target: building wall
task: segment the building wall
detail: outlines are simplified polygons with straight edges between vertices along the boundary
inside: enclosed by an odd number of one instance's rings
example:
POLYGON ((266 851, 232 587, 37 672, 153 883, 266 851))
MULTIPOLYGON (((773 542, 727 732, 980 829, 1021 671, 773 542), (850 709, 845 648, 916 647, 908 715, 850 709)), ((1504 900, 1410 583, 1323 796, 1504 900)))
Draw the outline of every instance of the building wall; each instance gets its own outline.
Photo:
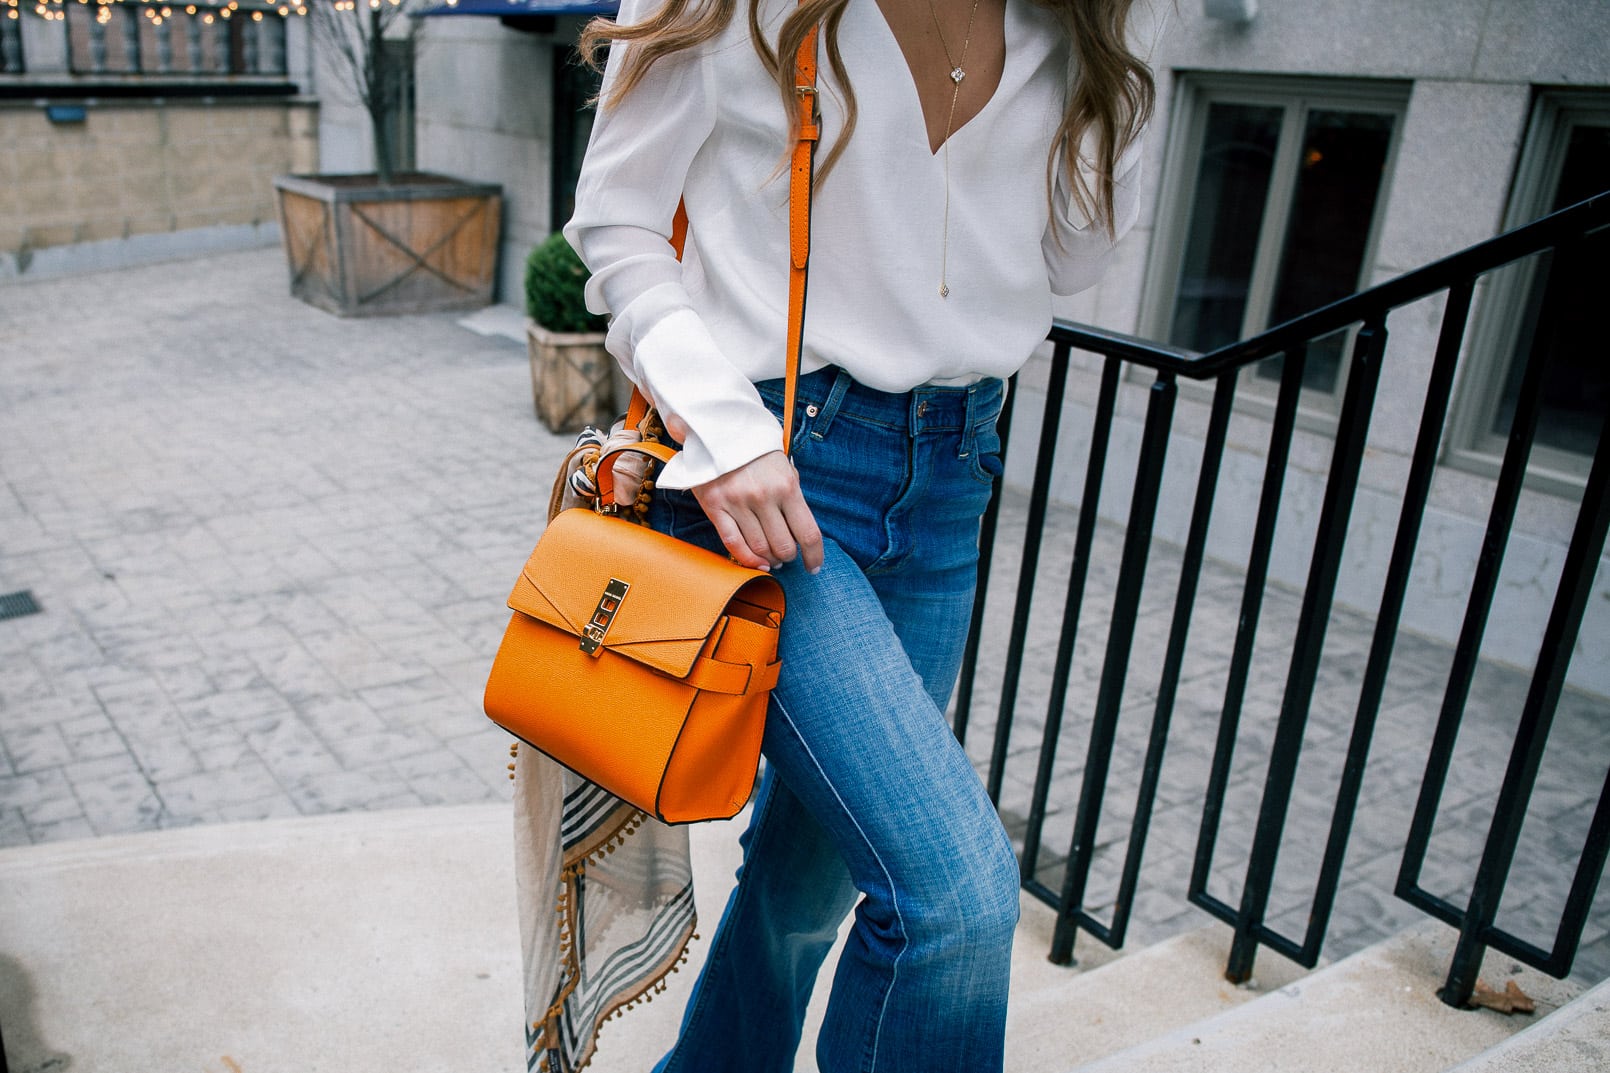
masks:
POLYGON ((504 201, 498 291, 499 301, 522 304, 524 258, 532 247, 563 222, 550 221, 553 60, 554 45, 575 38, 578 24, 568 23, 554 34, 520 32, 503 27, 495 19, 480 17, 425 18, 416 63, 416 162, 421 169, 502 185, 504 201))
MULTIPOLYGON (((1265 0, 1253 22, 1240 25, 1207 18, 1200 0, 1153 4, 1170 15, 1155 51, 1159 108, 1146 146, 1147 186, 1141 223, 1119 248, 1113 269, 1098 287, 1061 305, 1062 316, 1156 339, 1163 329, 1147 306, 1150 267, 1164 238, 1158 214, 1180 75, 1184 72, 1229 72, 1401 80, 1409 83, 1408 105, 1369 277, 1378 283, 1495 235, 1502 226, 1536 86, 1610 87, 1610 23, 1604 4, 1556 0, 1418 0, 1265 0)), ((1339 589, 1339 603, 1371 614, 1378 606, 1441 314, 1440 298, 1400 310, 1388 322, 1390 337, 1339 589)), ((1457 637, 1494 485, 1491 476, 1444 464, 1437 473, 1404 617, 1405 628, 1448 642, 1457 637)), ((1535 657, 1578 502, 1572 491, 1532 483, 1523 494, 1483 651, 1492 658, 1528 667, 1535 657)), ((1272 571, 1275 581, 1300 588, 1305 581, 1333 438, 1323 421, 1304 421, 1293 448, 1272 571)), ((1209 544, 1210 555, 1239 565, 1246 561, 1270 427, 1253 407, 1234 421, 1209 544)), ((1205 392, 1183 388, 1157 532, 1166 539, 1184 543, 1206 415, 1205 392)), ((1572 685, 1610 696, 1610 564, 1602 562, 1569 674, 1572 685)), ((1133 460, 1146 391, 1139 380, 1126 386, 1113 454, 1133 460)), ((1078 431, 1064 439, 1056 495, 1071 503, 1082 494, 1084 444, 1078 431)), ((1095 397, 1096 369, 1088 366, 1075 380, 1063 428, 1088 428, 1085 401, 1095 397)), ((1103 486, 1101 514, 1120 521, 1128 514, 1128 477, 1120 463, 1103 486)), ((1025 377, 1023 411, 1039 411, 1046 358, 1042 353, 1025 377)), ((1027 486, 1032 460, 1022 452, 1009 468, 1009 478, 1027 486)), ((1037 434, 1037 416, 1013 436, 1037 434)))
POLYGON ((259 103, 111 102, 89 105, 83 122, 52 124, 43 108, 30 104, 0 108, 0 143, 8 148, 0 157, 0 247, 22 260, 47 247, 217 226, 265 224, 275 219, 272 175, 316 168, 316 108, 312 103, 277 100, 259 103))
MULTIPOLYGON (((24 14, 19 20, 25 70, 0 78, 0 280, 106 269, 214 249, 271 244, 279 240, 272 178, 275 174, 318 170, 318 103, 312 96, 208 96, 205 87, 222 80, 168 74, 81 76, 70 69, 66 24, 24 14), (53 105, 83 107, 83 120, 52 122, 46 109, 53 105), (97 96, 96 87, 104 82, 116 91, 97 96)), ((286 82, 306 84, 309 52, 302 19, 286 21, 286 82)), ((273 85, 278 77, 253 79, 273 85)))
MULTIPOLYGON (((430 17, 419 21, 415 47, 415 166, 420 170, 503 186, 503 221, 496 296, 500 302, 522 304, 523 263, 527 253, 557 225, 550 220, 553 60, 554 45, 576 37, 580 22, 564 19, 553 34, 510 30, 491 17, 430 17)), ((372 137, 365 112, 321 64, 318 77, 321 100, 319 147, 323 169, 332 172, 360 172, 373 169, 372 137)))

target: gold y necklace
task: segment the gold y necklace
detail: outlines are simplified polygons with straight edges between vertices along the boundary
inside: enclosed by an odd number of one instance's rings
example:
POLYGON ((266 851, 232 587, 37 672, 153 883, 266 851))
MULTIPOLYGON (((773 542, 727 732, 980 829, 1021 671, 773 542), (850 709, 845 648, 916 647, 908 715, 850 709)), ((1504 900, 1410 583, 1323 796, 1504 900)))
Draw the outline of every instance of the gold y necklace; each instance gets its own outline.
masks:
POLYGON ((944 156, 945 192, 942 237, 941 278, 938 291, 941 298, 948 298, 948 222, 950 203, 950 140, 953 128, 954 117, 962 82, 966 75, 964 67, 980 0, 974 0, 970 11, 964 41, 959 59, 952 58, 938 18, 934 0, 928 0, 931 15, 939 41, 950 66, 949 76, 953 83, 953 88, 942 145, 944 156))

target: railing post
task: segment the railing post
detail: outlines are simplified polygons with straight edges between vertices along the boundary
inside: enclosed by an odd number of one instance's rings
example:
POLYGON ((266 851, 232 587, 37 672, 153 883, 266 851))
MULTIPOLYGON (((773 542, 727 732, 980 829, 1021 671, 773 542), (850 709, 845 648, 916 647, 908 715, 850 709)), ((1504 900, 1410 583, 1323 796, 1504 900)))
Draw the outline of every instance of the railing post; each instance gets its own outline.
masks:
POLYGON ((1208 531, 1235 398, 1236 374, 1232 372, 1219 376, 1212 401, 1188 535, 1183 555, 1171 624, 1136 801, 1136 808, 1111 927, 1115 945, 1122 945, 1131 912, 1169 734, 1206 547, 1208 531))
POLYGON ((1240 717, 1242 711, 1283 490, 1307 353, 1305 344, 1286 352, 1269 444, 1233 649, 1227 674, 1224 705, 1221 712, 1187 896, 1190 901, 1228 923, 1235 923, 1236 911, 1207 892, 1224 800, 1227 793, 1240 717))
POLYGON ((1063 605, 1058 644, 1046 706, 1046 715, 1027 823, 1021 867, 1024 878, 1033 878, 1040 850, 1042 832, 1066 703, 1066 698, 1099 509, 1105 467, 1122 368, 1120 360, 1109 358, 1104 368, 1096 403, 1068 584, 1063 605))
MULTIPOLYGON (((1083 912, 1083 896, 1088 880, 1136 624, 1162 480, 1177 391, 1174 375, 1160 372, 1151 387, 1104 662, 1074 828, 1050 958, 1055 963, 1071 962, 1077 915, 1083 912)), ((1114 358, 1111 365, 1115 373, 1119 363, 1114 358)))
POLYGON ((1070 346, 1064 342, 1054 346, 1035 471, 1026 522, 1023 556, 1019 572, 1013 623, 1005 659, 1004 676, 986 788, 992 803, 998 806, 1018 690, 1018 680, 1026 645, 1034 582, 1038 567, 1041 539, 1049 501, 1049 489, 1070 361, 1070 346))
MULTIPOLYGON (((1439 997, 1450 1006, 1463 1006, 1469 1001, 1513 859, 1566 674, 1610 524, 1610 433, 1601 429, 1600 442, 1563 567, 1555 601, 1544 630, 1538 658, 1516 733, 1516 740, 1494 810, 1493 821, 1472 888, 1449 974, 1439 997)), ((1597 852, 1603 862, 1604 846, 1593 847, 1591 838, 1588 853, 1597 852)), ((1534 352, 1532 363, 1540 366, 1543 360, 1534 352)), ((1583 894, 1574 888, 1573 900, 1581 900, 1583 894)))
POLYGON ((1474 289, 1474 278, 1458 280, 1449 290, 1394 540, 1341 779, 1304 944, 1305 964, 1315 963, 1329 922, 1395 643, 1436 464, 1474 289))
MULTIPOLYGON (((959 743, 965 744, 972 708, 988 593, 1004 485, 1004 474, 995 478, 990 500, 980 524, 979 557, 973 607, 963 661, 956 692, 953 732, 959 743)), ((1006 398, 997 422, 1003 463, 1008 456, 1018 379, 1015 375, 1008 383, 1006 398)))
MULTIPOLYGON (((1396 887, 1396 895, 1427 911, 1434 911, 1459 926, 1461 935, 1449 981, 1439 994, 1446 1004, 1464 1005, 1474 987, 1474 975, 1467 980, 1457 966, 1479 963, 1486 944, 1482 937, 1490 927, 1497 908, 1481 888, 1500 871, 1507 875, 1509 861, 1495 850, 1503 838, 1499 828, 1503 817, 1496 814, 1483 857, 1486 879, 1479 879, 1463 916, 1453 907, 1429 898, 1418 883, 1467 703, 1536 432, 1544 379, 1542 338, 1535 339, 1518 392, 1517 401, 1464 616, 1408 835, 1396 887)), ((1509 788, 1518 755, 1525 751, 1518 737, 1504 785, 1509 788)), ((1549 319, 1539 315, 1546 336, 1549 319)))
POLYGON ((1250 978, 1259 942, 1264 941, 1263 924, 1315 684, 1361 466, 1387 334, 1383 318, 1364 325, 1356 339, 1323 503, 1318 521, 1313 560, 1305 587, 1291 662, 1276 731, 1226 974, 1235 983, 1250 978))

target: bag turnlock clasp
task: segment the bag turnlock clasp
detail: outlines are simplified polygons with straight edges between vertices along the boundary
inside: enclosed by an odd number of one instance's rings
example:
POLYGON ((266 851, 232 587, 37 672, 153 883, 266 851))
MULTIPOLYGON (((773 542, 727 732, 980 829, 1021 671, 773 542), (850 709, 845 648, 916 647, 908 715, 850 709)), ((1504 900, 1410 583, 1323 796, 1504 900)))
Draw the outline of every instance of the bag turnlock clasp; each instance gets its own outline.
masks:
POLYGON ((601 648, 606 634, 629 588, 629 584, 617 578, 611 578, 591 618, 582 631, 579 647, 582 652, 596 657, 601 648))

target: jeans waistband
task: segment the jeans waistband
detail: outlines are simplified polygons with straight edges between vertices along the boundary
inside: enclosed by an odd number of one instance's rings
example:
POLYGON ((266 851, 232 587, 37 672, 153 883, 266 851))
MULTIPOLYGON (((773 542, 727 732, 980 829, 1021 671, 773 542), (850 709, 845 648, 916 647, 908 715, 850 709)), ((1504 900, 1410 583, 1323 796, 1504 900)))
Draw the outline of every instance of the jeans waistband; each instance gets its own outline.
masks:
MULTIPOLYGON (((1004 398, 1004 382, 993 378, 961 386, 920 386, 906 392, 890 393, 871 388, 859 382, 842 369, 830 366, 798 378, 798 405, 808 416, 816 419, 815 430, 822 435, 838 416, 916 434, 967 430, 998 415, 1004 398)), ((785 383, 781 379, 762 382, 757 387, 781 398, 785 383)))

